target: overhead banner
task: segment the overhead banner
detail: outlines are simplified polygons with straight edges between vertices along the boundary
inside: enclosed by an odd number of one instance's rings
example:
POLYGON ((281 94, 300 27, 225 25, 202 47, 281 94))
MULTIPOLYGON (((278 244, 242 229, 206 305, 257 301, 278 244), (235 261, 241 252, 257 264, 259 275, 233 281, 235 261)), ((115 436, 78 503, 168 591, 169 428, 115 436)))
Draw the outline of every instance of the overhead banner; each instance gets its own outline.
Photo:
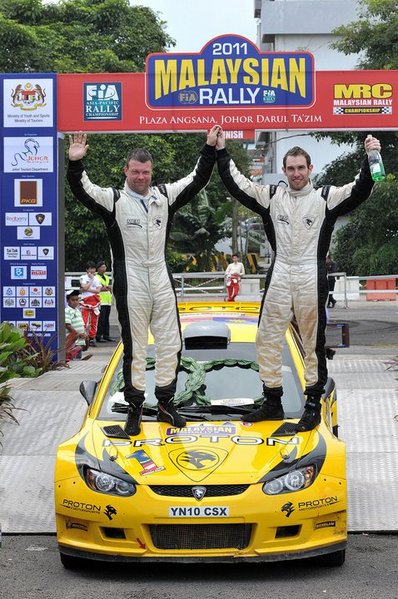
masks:
POLYGON ((203 131, 217 123, 236 138, 248 138, 256 130, 394 130, 398 128, 396 86, 398 71, 315 71, 314 56, 308 52, 261 52, 251 41, 237 35, 224 35, 209 41, 198 54, 166 53, 150 54, 147 59, 145 73, 63 74, 57 76, 58 94, 58 128, 62 133, 75 131, 152 132, 203 131))

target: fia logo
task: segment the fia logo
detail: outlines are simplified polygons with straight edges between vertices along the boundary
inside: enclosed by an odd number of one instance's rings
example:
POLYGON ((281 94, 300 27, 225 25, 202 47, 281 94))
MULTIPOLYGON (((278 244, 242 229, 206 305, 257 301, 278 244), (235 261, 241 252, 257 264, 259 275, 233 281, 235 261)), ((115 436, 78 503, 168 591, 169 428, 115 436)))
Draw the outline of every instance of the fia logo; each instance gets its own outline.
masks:
POLYGON ((105 82, 101 83, 84 83, 84 121, 98 121, 121 120, 122 97, 121 94, 121 83, 116 82, 112 83, 105 82))

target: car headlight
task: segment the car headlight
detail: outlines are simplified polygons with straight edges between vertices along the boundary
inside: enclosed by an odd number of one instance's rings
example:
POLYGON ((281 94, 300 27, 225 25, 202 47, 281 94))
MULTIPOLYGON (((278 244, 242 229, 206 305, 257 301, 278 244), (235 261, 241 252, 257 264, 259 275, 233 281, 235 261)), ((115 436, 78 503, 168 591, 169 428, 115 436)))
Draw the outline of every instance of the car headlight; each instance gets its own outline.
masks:
POLYGON ((121 496, 125 497, 134 495, 136 491, 135 485, 106 473, 95 470, 91 468, 86 468, 85 473, 85 480, 88 486, 93 490, 101 493, 121 496))
POLYGON ((306 488, 312 484, 315 478, 315 466, 308 466, 306 467, 294 470, 284 475, 269 481, 263 485, 262 489, 265 494, 272 495, 298 491, 306 488))

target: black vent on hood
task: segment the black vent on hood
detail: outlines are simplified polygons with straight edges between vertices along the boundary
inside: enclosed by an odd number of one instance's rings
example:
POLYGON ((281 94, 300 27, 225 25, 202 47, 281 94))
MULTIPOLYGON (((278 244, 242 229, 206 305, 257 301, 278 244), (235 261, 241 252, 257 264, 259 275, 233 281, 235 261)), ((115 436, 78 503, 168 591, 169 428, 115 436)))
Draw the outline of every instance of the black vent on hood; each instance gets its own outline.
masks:
POLYGON ((224 323, 209 320, 190 324, 186 327, 183 334, 185 346, 186 349, 223 349, 227 348, 231 336, 229 327, 224 323))

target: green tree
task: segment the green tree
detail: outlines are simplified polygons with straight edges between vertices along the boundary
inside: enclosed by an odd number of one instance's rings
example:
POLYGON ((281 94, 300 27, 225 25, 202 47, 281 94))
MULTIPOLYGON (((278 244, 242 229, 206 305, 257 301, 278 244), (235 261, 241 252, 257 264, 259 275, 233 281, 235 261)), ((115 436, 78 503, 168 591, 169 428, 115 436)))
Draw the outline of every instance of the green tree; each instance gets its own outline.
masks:
MULTIPOLYGON (((375 185, 371 198, 353 212, 348 223, 337 232, 334 256, 338 262, 339 268, 350 274, 372 275, 397 273, 396 257, 397 253, 398 221, 393 212, 397 210, 397 191, 398 163, 396 158, 398 153, 398 132, 384 131, 370 131, 381 140, 383 160, 388 176, 385 183, 375 185)), ((363 0, 360 7, 358 20, 338 28, 333 32, 340 37, 332 46, 345 54, 360 54, 358 68, 383 70, 398 69, 398 0, 363 0)), ((349 143, 353 148, 352 153, 340 157, 327 166, 324 173, 317 180, 317 185, 332 183, 339 186, 353 179, 364 156, 363 142, 367 132, 356 132, 349 131, 334 134, 320 133, 315 137, 329 137, 334 144, 349 143)))
POLYGON ((0 0, 0 41, 2 49, 0 56, 0 69, 4 72, 40 71, 45 72, 53 71, 58 73, 75 72, 138 72, 143 70, 147 53, 163 51, 175 43, 165 30, 165 23, 149 8, 141 6, 130 6, 128 0, 66 0, 56 3, 45 4, 42 0, 0 0))
MULTIPOLYGON (((43 0, 0 0, 0 42, 2 46, 0 57, 0 69, 5 72, 144 72, 146 55, 155 52, 164 52, 175 44, 165 30, 165 24, 151 9, 140 6, 130 6, 128 0, 64 0, 60 2, 45 4, 43 0)), ((205 137, 203 133, 179 135, 91 135, 89 141, 90 147, 85 163, 89 175, 95 183, 105 186, 121 186, 125 182, 122 169, 129 150, 134 147, 146 147, 152 154, 155 162, 154 183, 174 181, 185 176, 193 169, 205 137)), ((66 270, 77 271, 83 269, 87 260, 110 259, 109 249, 102 220, 92 215, 72 197, 68 184, 65 188, 65 248, 66 270)), ((230 209, 225 190, 218 177, 214 175, 207 189, 207 197, 212 208, 219 214, 223 212, 227 215, 230 209)), ((245 153, 241 146, 231 143, 230 148, 236 156, 241 168, 245 169, 245 153)), ((224 233, 223 222, 220 216, 220 231, 211 238, 215 239, 224 233)))
POLYGON ((340 269, 350 275, 358 274, 364 276, 397 273, 398 239, 398 182, 390 177, 385 182, 377 184, 374 191, 368 200, 361 205, 352 215, 348 224, 337 231, 337 243, 334 255, 340 269))
POLYGON ((230 231, 225 216, 225 204, 220 204, 215 208, 210 202, 206 190, 202 190, 195 200, 193 204, 182 209, 176 213, 175 220, 177 226, 175 231, 171 233, 170 237, 174 244, 175 248, 184 253, 189 253, 195 256, 198 271, 207 271, 211 270, 212 263, 211 259, 215 244, 222 239, 229 235, 230 231))

